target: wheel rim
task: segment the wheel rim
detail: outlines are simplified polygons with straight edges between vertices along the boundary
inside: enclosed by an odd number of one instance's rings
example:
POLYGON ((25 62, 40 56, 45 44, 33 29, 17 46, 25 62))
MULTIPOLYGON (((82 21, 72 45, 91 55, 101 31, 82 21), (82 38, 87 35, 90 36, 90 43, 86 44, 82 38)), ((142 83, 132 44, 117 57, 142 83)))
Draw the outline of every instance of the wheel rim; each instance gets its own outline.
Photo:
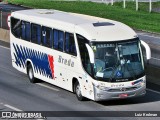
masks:
POLYGON ((31 69, 29 69, 29 78, 32 79, 33 79, 33 70, 31 69))
POLYGON ((81 92, 79 83, 76 87, 76 94, 79 96, 77 97, 81 97, 81 92))

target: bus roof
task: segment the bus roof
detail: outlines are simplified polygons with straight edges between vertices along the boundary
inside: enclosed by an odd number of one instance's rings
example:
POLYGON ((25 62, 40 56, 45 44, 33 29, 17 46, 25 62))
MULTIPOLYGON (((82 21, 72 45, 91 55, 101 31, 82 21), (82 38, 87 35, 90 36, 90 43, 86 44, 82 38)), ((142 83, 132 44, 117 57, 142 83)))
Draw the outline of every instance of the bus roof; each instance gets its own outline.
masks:
POLYGON ((96 41, 113 41, 126 40, 131 39, 137 37, 136 33, 129 27, 126 25, 122 23, 115 21, 107 19, 96 17, 85 15, 67 12, 64 12, 56 10, 38 9, 31 9, 27 10, 23 10, 14 12, 10 15, 16 18, 18 18, 22 20, 28 21, 32 23, 40 24, 46 26, 61 30, 75 33, 79 34, 83 36, 89 40, 96 41))

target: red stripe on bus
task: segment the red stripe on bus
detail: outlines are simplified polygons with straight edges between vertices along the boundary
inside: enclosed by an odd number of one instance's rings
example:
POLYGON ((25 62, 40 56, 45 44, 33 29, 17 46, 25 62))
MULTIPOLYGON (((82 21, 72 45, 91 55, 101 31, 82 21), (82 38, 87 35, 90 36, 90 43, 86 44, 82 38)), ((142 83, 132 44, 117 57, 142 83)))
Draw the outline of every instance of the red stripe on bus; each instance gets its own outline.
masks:
POLYGON ((54 78, 54 60, 53 56, 49 55, 48 54, 48 59, 50 67, 50 68, 52 75, 53 80, 54 78))

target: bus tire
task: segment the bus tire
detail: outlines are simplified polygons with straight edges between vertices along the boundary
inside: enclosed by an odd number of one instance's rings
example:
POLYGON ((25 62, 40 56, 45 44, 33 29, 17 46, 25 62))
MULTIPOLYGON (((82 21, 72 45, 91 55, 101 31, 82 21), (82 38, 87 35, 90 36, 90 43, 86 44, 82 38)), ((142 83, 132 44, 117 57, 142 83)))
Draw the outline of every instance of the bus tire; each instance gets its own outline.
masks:
POLYGON ((36 78, 35 80, 33 69, 31 64, 30 63, 27 67, 27 73, 29 80, 31 83, 35 83, 36 82, 36 78))
POLYGON ((81 93, 80 85, 78 81, 76 81, 74 85, 74 91, 78 100, 81 101, 85 100, 84 99, 84 98, 81 93))

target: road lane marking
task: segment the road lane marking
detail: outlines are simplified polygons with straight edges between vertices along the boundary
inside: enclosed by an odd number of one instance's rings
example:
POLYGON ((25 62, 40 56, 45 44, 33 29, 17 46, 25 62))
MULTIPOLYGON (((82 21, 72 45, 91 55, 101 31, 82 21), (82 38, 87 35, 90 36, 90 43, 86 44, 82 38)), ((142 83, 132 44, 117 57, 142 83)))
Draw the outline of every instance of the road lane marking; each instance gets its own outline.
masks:
POLYGON ((24 111, 17 108, 7 104, 4 104, 4 106, 13 110, 18 111, 24 111))
POLYGON ((10 48, 6 47, 0 45, 0 47, 6 49, 10 50, 10 48))
MULTIPOLYGON (((24 112, 24 111, 10 105, 6 104, 4 104, 4 106, 13 110, 20 112, 24 112)), ((35 119, 38 120, 45 120, 43 119, 35 119)), ((2 104, 3 104, 3 103, 2 102, 2 104)))
POLYGON ((160 94, 160 92, 150 89, 146 88, 146 90, 159 94, 160 94))
POLYGON ((57 91, 61 91, 57 89, 44 84, 40 83, 36 83, 36 84, 49 89, 59 92, 57 91))
MULTIPOLYGON (((20 112, 24 112, 25 113, 24 111, 10 105, 6 104, 4 104, 4 106, 13 110, 20 112)), ((38 120, 46 120, 44 119, 35 119, 38 120)))

